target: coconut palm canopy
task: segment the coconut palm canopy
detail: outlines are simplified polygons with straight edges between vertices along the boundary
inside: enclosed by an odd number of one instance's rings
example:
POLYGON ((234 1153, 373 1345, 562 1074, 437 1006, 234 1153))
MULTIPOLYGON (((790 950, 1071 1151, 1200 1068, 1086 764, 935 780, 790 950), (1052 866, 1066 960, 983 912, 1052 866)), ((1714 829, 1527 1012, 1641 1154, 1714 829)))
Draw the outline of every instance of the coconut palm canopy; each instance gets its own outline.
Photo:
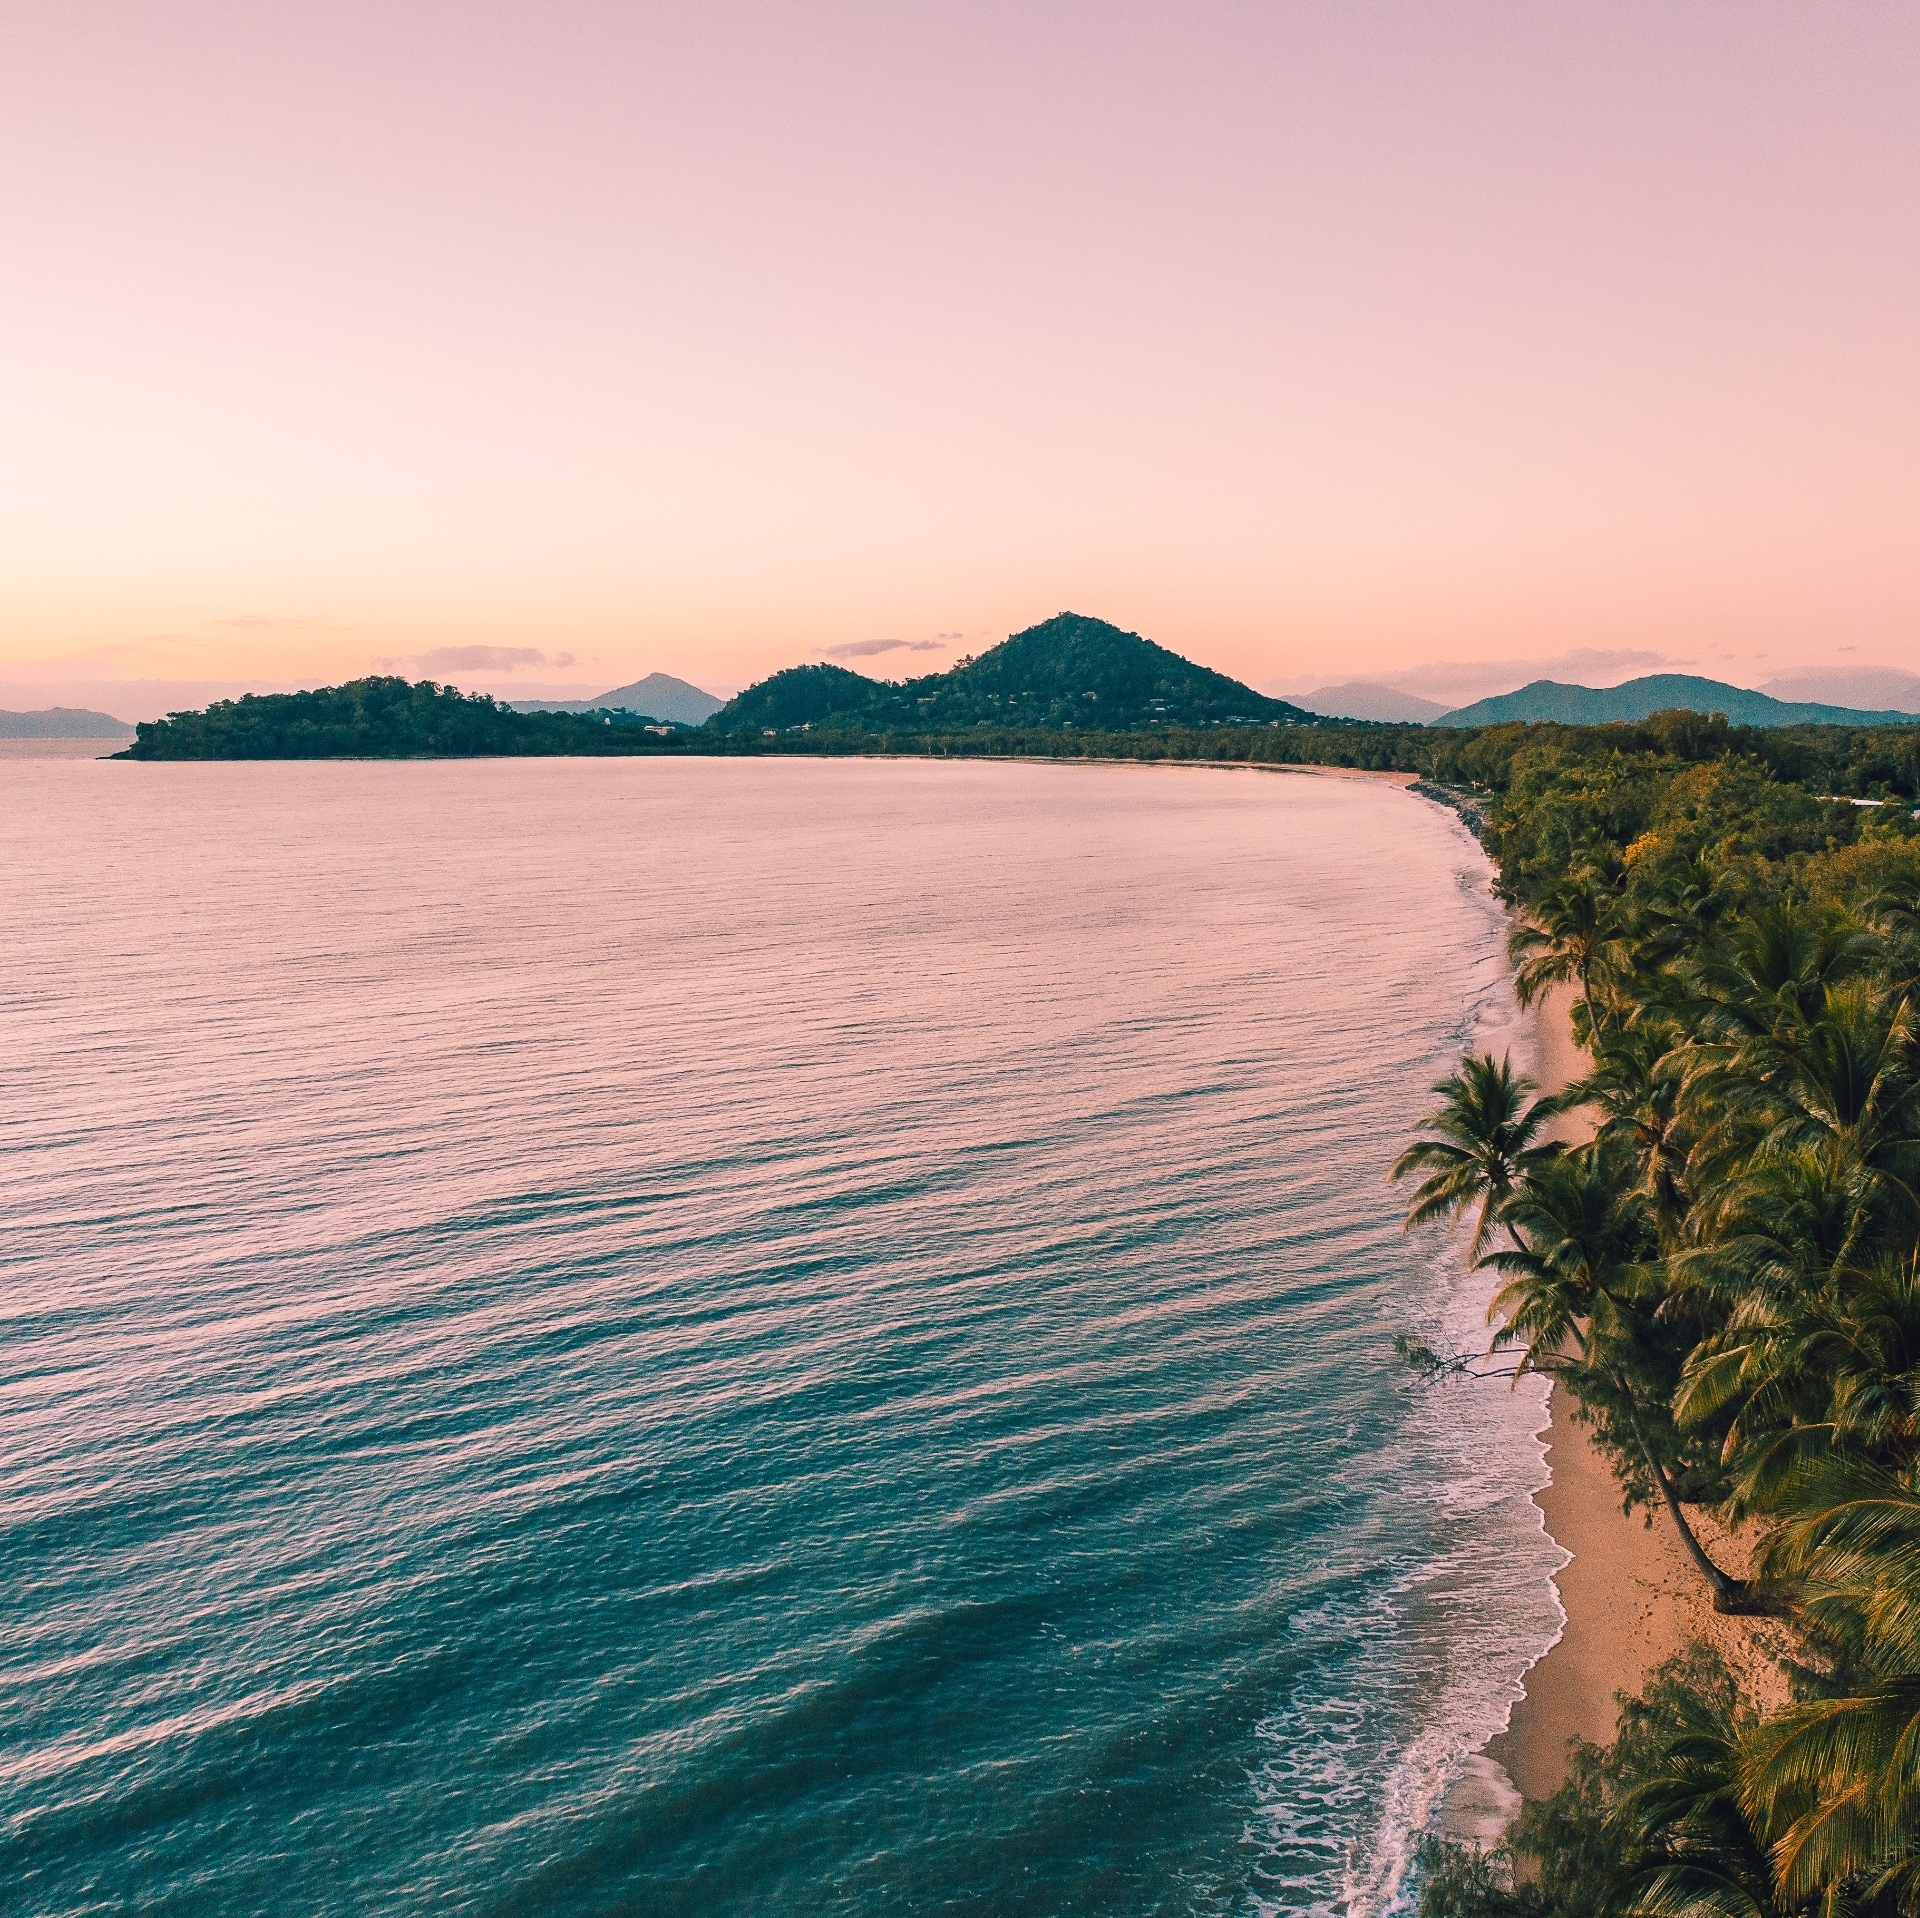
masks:
MULTIPOLYGON (((1426 1918, 1757 1918, 1920 1913, 1920 833, 1892 761, 1880 791, 1898 797, 1851 831, 1822 831, 1807 784, 1729 753, 1713 764, 1677 751, 1565 732, 1517 751, 1483 810, 1510 907, 1522 999, 1567 988, 1592 1069, 1558 1104, 1585 1109, 1590 1137, 1562 1149, 1544 1135, 1554 1108, 1502 1059, 1466 1058, 1395 1174, 1417 1175, 1410 1227, 1471 1215, 1473 1255, 1496 1274, 1490 1346, 1574 1392, 1632 1503, 1674 1526, 1719 1610, 1784 1617, 1805 1651, 1791 1706, 1762 1715, 1704 1649, 1665 1667, 1627 1709, 1614 1747, 1578 1753, 1567 1785, 1523 1816, 1507 1851, 1488 1859, 1431 1847, 1423 1890, 1426 1918), (1751 1583, 1715 1564, 1694 1529, 1701 1510, 1760 1528, 1751 1583)), ((1402 1343, 1432 1373, 1451 1363, 1402 1343)))

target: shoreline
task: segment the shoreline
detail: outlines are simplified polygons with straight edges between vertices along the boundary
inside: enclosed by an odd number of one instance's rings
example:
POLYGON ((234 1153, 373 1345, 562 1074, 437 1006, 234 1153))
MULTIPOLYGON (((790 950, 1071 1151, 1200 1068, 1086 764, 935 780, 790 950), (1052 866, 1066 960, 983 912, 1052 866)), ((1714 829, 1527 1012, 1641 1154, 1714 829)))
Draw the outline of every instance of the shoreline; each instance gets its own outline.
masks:
MULTIPOLYGON (((1715 1645, 1753 1703, 1784 1704, 1787 1687, 1776 1658, 1787 1646, 1770 1621, 1719 1617, 1664 1512, 1625 1514, 1611 1468, 1575 1415, 1574 1400, 1556 1384, 1550 1394, 1545 1440, 1550 1481, 1534 1494, 1548 1534, 1571 1558, 1553 1577, 1565 1621, 1558 1637, 1527 1673, 1506 1727, 1482 1748, 1481 1759, 1499 1766, 1523 1801, 1548 1797, 1567 1777, 1569 1739, 1610 1743, 1618 1717, 1616 1693, 1635 1694, 1655 1667, 1701 1638, 1715 1645)), ((1585 1057, 1571 1033, 1572 988, 1563 986, 1538 1003, 1533 1014, 1538 1079, 1543 1091, 1559 1091, 1584 1069, 1585 1057)), ((1706 1549, 1731 1570, 1745 1570, 1747 1552, 1709 1514, 1691 1513, 1706 1549)), ((1591 1131, 1582 1115, 1561 1120, 1558 1135, 1573 1143, 1591 1131)))
POLYGON ((110 747, 112 751, 13 755, 24 757, 91 757, 143 764, 368 764, 498 762, 530 760, 598 763, 636 760, 686 762, 738 761, 815 763, 854 761, 941 764, 1029 764, 1074 767, 1184 767, 1355 778, 1409 788, 1420 784, 1425 776, 1414 771, 1267 760, 1091 754, 926 753, 901 751, 785 752, 636 750, 632 752, 460 753, 275 755, 203 754, 138 758, 130 752, 132 741, 104 740, 0 742, 0 749, 9 744, 110 747))

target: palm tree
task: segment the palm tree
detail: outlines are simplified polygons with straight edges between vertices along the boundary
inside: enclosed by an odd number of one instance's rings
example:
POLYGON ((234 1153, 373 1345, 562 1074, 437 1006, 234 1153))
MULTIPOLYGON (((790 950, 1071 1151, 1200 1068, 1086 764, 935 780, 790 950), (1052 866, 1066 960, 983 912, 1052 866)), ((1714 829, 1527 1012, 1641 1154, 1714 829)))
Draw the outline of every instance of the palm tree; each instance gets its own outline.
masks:
POLYGON ((1636 900, 1633 916, 1633 970, 1638 998, 1650 974, 1692 954, 1733 907, 1732 876, 1723 868, 1717 871, 1698 859, 1686 861, 1657 874, 1636 900))
POLYGON ((1602 1023, 1594 1003, 1594 977, 1606 958, 1627 939, 1627 926, 1619 905, 1623 879, 1616 863, 1605 867, 1588 865, 1571 872, 1530 907, 1530 920, 1515 926, 1509 937, 1509 953, 1517 962, 1516 987, 1522 1006, 1531 1007, 1552 985, 1577 979, 1590 1031, 1598 1031, 1602 1023))
POLYGON ((1638 1173, 1632 1189, 1645 1199, 1664 1244, 1676 1235, 1690 1203, 1687 1181, 1688 1113, 1683 1096, 1687 1085, 1689 1061, 1673 1030, 1662 1021, 1648 1020, 1630 1024, 1602 1039, 1596 1049, 1593 1070, 1563 1094, 1566 1105, 1597 1110, 1596 1134, 1607 1148, 1617 1148, 1638 1173))
POLYGON ((1519 1370, 1555 1374, 1578 1388, 1583 1376, 1604 1389, 1619 1407, 1648 1477, 1673 1520, 1687 1554, 1709 1586, 1716 1611, 1739 1614, 1757 1609, 1751 1589, 1713 1563, 1686 1516, 1671 1473, 1649 1431, 1648 1412, 1630 1374, 1637 1319, 1655 1278, 1643 1255, 1649 1250, 1644 1221, 1633 1201, 1622 1202, 1617 1162, 1598 1145, 1588 1145, 1533 1169, 1501 1208, 1500 1217, 1516 1241, 1513 1249, 1490 1252, 1479 1262, 1498 1271, 1504 1281, 1489 1305, 1489 1319, 1500 1321, 1493 1348, 1525 1347, 1519 1370))
MULTIPOLYGON (((1709 1291, 1728 1314, 1753 1295, 1773 1299, 1819 1291, 1839 1268, 1858 1262, 1872 1236, 1874 1183, 1868 1173, 1812 1151, 1778 1151, 1723 1165, 1702 1193, 1693 1215, 1693 1243, 1674 1257, 1675 1273, 1709 1291)), ((1696 1153, 1689 1163, 1689 1178, 1702 1179, 1702 1154, 1696 1153)))
POLYGON ((1608 1821, 1623 1852, 1647 1859, 1632 1908, 1633 1918, 1779 1918, 1771 1860, 1746 1813, 1741 1794, 1742 1766, 1755 1715, 1740 1708, 1736 1689, 1717 1660, 1711 1681, 1671 1687, 1662 1703, 1675 1722, 1664 1726, 1652 1759, 1610 1808, 1608 1821))
POLYGON ((1720 1036, 1736 1040, 1766 1031, 1783 1040, 1817 1016, 1828 987, 1859 975, 1876 957, 1873 941, 1858 924, 1833 911, 1821 912, 1788 900, 1775 900, 1732 919, 1717 938, 1704 943, 1687 971, 1710 1025, 1720 1036))
POLYGON ((1911 872, 1883 884, 1865 904, 1862 916, 1887 940, 1888 971, 1896 978, 1912 979, 1920 960, 1920 875, 1911 872))
POLYGON ((1407 1229, 1438 1219, 1452 1220, 1476 1205, 1479 1209, 1471 1250, 1477 1259, 1501 1207, 1528 1173, 1560 1153, 1560 1144, 1543 1137, 1546 1126, 1564 1108, 1556 1097, 1528 1099, 1538 1089, 1534 1080, 1514 1074, 1509 1056, 1469 1055, 1455 1072, 1431 1088, 1444 1103, 1423 1122, 1429 1134, 1402 1153, 1390 1171, 1395 1181, 1419 1172, 1427 1174, 1415 1191, 1406 1218, 1407 1229))
POLYGON ((1725 1327, 1704 1340, 1687 1359, 1674 1411, 1681 1426, 1698 1426, 1734 1408, 1722 1455, 1737 1474, 1731 1511, 1769 1510, 1797 1484, 1805 1465, 1839 1456, 1880 1460, 1901 1467, 1920 1459, 1920 1254, 1903 1259, 1885 1258, 1865 1270, 1843 1263, 1824 1273, 1809 1271, 1805 1282, 1749 1294, 1736 1305, 1725 1327))
POLYGON ((1489 1322, 1499 1322, 1493 1349, 1522 1345, 1521 1371, 1566 1372, 1569 1353, 1584 1360, 1594 1317, 1610 1296, 1634 1284, 1633 1255, 1639 1250, 1608 1154, 1589 1146, 1568 1153, 1530 1172, 1502 1206, 1500 1216, 1514 1242, 1512 1249, 1489 1253, 1479 1262, 1496 1270, 1503 1280, 1488 1306, 1489 1322))
POLYGON ((1902 1913, 1920 1907, 1920 1494, 1911 1477, 1851 1461, 1832 1460, 1805 1468, 1765 1554, 1770 1566, 1801 1581, 1803 1609, 1848 1651, 1844 1690, 1797 1704, 1765 1720, 1749 1738, 1740 1778, 1747 1815, 1769 1836, 1781 1894, 1793 1906, 1821 1897, 1830 1910, 1848 1890, 1902 1913))
POLYGON ((1914 1016, 1907 998, 1877 992, 1865 981, 1825 987, 1816 1014, 1787 1041, 1771 1033, 1758 1034, 1741 1052, 1736 1067, 1753 1083, 1753 1100, 1773 1121, 1759 1144, 1761 1153, 1811 1149, 1836 1166, 1856 1165, 1872 1173, 1881 1198, 1894 1206, 1907 1227, 1920 1217, 1920 1076, 1914 1016))

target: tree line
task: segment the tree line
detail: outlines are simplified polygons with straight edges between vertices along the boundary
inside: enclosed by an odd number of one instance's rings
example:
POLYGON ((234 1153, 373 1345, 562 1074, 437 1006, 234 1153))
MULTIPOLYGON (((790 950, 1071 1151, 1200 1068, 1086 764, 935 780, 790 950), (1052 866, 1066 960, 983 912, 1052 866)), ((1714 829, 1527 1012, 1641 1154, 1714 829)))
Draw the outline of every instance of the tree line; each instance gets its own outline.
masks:
POLYGON ((1782 1617, 1792 1627, 1791 1702, 1760 1712, 1705 1646, 1669 1663, 1625 1709, 1611 1748, 1578 1747, 1566 1785, 1524 1812, 1508 1844, 1492 1856, 1435 1843, 1424 1854, 1423 1918, 1761 1918, 1920 1913, 1920 824, 1913 815, 1920 732, 1810 728, 1758 734, 1674 713, 1640 727, 1492 729, 1454 743, 1445 772, 1484 793, 1482 827, 1517 927, 1512 944, 1523 1001, 1566 985, 1591 1070, 1563 1094, 1545 1097, 1504 1058, 1471 1055, 1435 1090, 1441 1103, 1394 1169, 1413 1184, 1409 1222, 1470 1216, 1473 1255, 1494 1279, 1489 1353, 1453 1356, 1403 1339, 1402 1356, 1427 1373, 1539 1371, 1572 1396, 1614 1470, 1625 1502, 1672 1526, 1719 1612, 1782 1617), (1700 1536, 1700 1511, 1756 1532, 1751 1568, 1737 1573, 1700 1536), (1559 1143, 1552 1122, 1577 1108, 1592 1124, 1583 1143, 1559 1143))
POLYGON ((426 681, 412 682, 397 676, 372 676, 337 686, 289 694, 249 695, 136 726, 136 739, 121 757, 146 760, 383 758, 509 756, 598 756, 682 751, 687 732, 627 713, 519 713, 489 697, 426 681))

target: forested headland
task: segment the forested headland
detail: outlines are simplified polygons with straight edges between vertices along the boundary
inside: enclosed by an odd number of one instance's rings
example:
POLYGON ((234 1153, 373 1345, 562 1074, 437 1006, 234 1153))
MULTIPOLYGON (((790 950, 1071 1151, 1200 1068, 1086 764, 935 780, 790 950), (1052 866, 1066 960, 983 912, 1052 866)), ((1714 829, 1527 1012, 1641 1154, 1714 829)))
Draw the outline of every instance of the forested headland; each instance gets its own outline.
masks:
POLYGON ((1495 1285, 1489 1352, 1448 1355, 1403 1340, 1402 1354, 1431 1380, 1542 1371, 1575 1397, 1627 1501, 1676 1529, 1716 1610, 1782 1621, 1795 1646, 1787 1706, 1761 1712, 1704 1646, 1657 1671, 1608 1750, 1581 1748, 1559 1793, 1525 1810, 1506 1847, 1490 1856, 1436 1844, 1424 1856, 1424 1918, 1739 1918, 1920 1912, 1920 829, 1914 815, 1920 729, 1751 731, 1672 713, 1639 726, 1487 728, 1428 769, 1474 795, 1509 906, 1522 997, 1568 983, 1592 1071, 1560 1098, 1543 1098, 1502 1059, 1470 1056, 1436 1091, 1440 1105, 1395 1169, 1412 1187, 1410 1222, 1464 1214, 1495 1285), (1695 1534, 1703 1509, 1755 1536, 1753 1562, 1737 1577, 1695 1534), (1593 1124, 1588 1143, 1556 1144, 1551 1122, 1577 1106, 1593 1124))
POLYGON ((119 757, 147 760, 388 758, 631 754, 671 750, 683 730, 622 713, 519 713, 487 696, 393 676, 375 676, 329 688, 287 694, 251 695, 138 725, 134 743, 119 757))

